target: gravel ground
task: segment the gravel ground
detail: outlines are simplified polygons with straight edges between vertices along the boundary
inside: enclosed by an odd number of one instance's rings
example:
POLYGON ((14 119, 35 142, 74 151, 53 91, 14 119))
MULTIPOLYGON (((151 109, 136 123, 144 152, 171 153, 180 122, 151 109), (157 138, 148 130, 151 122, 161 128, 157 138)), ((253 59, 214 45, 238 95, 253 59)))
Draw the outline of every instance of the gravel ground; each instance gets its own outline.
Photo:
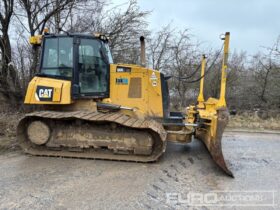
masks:
POLYGON ((214 164, 202 143, 196 140, 187 145, 169 144, 166 153, 157 163, 148 164, 112 161, 35 157, 23 154, 20 149, 0 147, 0 209, 188 209, 279 209, 280 169, 280 134, 243 133, 225 132, 223 146, 225 157, 235 175, 234 179, 227 176, 214 164), (238 198, 233 196, 239 195, 238 201, 229 198, 238 198), (221 201, 225 197, 228 201, 221 201), (249 206, 253 205, 266 205, 264 206, 249 206), (274 205, 270 205, 273 201, 274 194, 274 205), (235 206, 239 204, 248 206, 235 206), (224 197, 214 197, 223 195, 224 197), (221 199, 218 203, 217 198, 221 199))

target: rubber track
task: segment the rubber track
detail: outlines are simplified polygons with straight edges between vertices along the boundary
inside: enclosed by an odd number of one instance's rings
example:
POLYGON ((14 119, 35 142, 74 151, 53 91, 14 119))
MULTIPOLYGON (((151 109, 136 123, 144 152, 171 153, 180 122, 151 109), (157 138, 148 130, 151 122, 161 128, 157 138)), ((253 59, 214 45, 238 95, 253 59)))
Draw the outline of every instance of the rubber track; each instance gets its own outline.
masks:
POLYGON ((84 111, 65 112, 47 111, 40 111, 38 112, 30 113, 20 120, 17 129, 17 138, 22 149, 27 153, 32 155, 45 156, 65 157, 80 158, 98 159, 117 160, 127 161, 144 162, 150 162, 155 161, 165 152, 166 146, 166 132, 161 124, 153 120, 142 120, 127 116, 121 113, 107 113, 84 111), (39 120, 39 119, 60 121, 69 120, 76 120, 74 119, 84 120, 88 122, 103 122, 105 123, 114 122, 125 127, 133 128, 142 130, 146 132, 149 131, 151 132, 155 142, 151 156, 131 155, 126 155, 114 154, 111 152, 85 150, 81 152, 77 152, 69 151, 65 149, 57 151, 51 150, 44 146, 37 146, 29 141, 26 134, 26 130, 28 123, 34 120, 39 120))

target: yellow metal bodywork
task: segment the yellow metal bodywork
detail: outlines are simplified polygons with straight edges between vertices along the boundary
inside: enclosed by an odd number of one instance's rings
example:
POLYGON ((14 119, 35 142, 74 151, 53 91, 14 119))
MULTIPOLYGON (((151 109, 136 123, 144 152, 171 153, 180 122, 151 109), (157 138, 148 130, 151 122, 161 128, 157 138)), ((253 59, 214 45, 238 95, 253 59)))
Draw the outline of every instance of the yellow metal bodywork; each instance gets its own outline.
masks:
POLYGON ((212 123, 208 123, 210 130, 211 128, 211 135, 214 139, 215 137, 216 128, 217 110, 220 109, 226 109, 226 101, 225 97, 226 89, 227 66, 229 49, 229 44, 230 34, 228 31, 223 39, 224 41, 224 47, 223 60, 221 72, 222 75, 221 82, 220 96, 219 99, 214 98, 210 97, 207 101, 204 101, 203 90, 206 59, 204 55, 203 55, 202 59, 201 68, 201 76, 202 78, 200 82, 200 91, 197 100, 198 104, 195 108, 195 106, 191 106, 187 108, 187 115, 186 122, 189 123, 193 123, 195 118, 195 115, 198 114, 201 119, 205 119, 212 123))
POLYGON ((109 102, 113 104, 119 104, 127 107, 134 108, 135 112, 144 117, 163 117, 163 109, 162 100, 161 83, 160 72, 149 69, 139 66, 135 65, 119 64, 110 64, 110 98, 102 100, 105 102, 109 102), (117 72, 117 67, 121 67, 131 68, 131 72, 117 72), (127 81, 127 84, 118 83, 116 82, 120 80, 127 81), (138 82, 134 87, 133 81, 138 80, 138 82), (133 91, 137 92, 134 95, 133 91))
MULTIPOLYGON (((122 110, 126 114, 143 118, 151 117, 156 118, 163 118, 163 107, 161 87, 161 81, 160 72, 137 65, 125 64, 110 64, 110 83, 109 85, 110 89, 109 98, 102 99, 102 102, 120 105, 134 109, 134 112, 122 110), (117 72, 117 67, 131 68, 131 72, 117 72), (128 83, 117 83, 117 79, 125 79, 128 83)), ((60 80, 42 77, 34 77, 29 84, 24 103, 27 104, 40 104, 55 105, 62 104, 60 105, 72 104, 70 107, 75 109, 79 107, 73 104, 83 104, 80 108, 91 110, 93 106, 92 104, 99 100, 90 100, 86 99, 89 103, 80 102, 86 100, 77 100, 73 101, 71 98, 71 82, 69 81, 60 80), (54 87, 53 101, 41 101, 36 98, 36 90, 38 86, 54 87)), ((33 45, 41 45, 42 41, 43 35, 31 36, 29 42, 33 45)), ((93 35, 96 37, 102 38, 100 34, 93 35)))
POLYGON ((223 56, 222 71, 221 81, 220 96, 218 103, 218 107, 226 107, 226 102, 225 98, 226 92, 226 84, 227 74, 228 62, 229 48, 230 34, 228 31, 225 35, 224 42, 224 52, 223 56))
MULTIPOLYGON (((162 100, 161 83, 160 72, 135 65, 119 64, 110 64, 110 97, 102 100, 102 102, 120 105, 134 109, 134 114, 141 118, 150 117, 160 118, 163 117, 163 109, 162 100), (120 66, 124 68, 130 68, 131 72, 117 72, 116 69, 120 66), (127 81, 123 83, 116 82, 122 80, 127 81), (138 81, 137 83, 133 84, 133 81, 138 81)), ((59 104, 64 105, 78 102, 71 99, 71 81, 61 80, 43 77, 34 77, 28 86, 24 103, 27 104, 45 104, 49 105, 54 104, 58 105, 59 104), (54 89, 53 96, 51 101, 42 101, 37 99, 36 92, 38 86, 49 87, 54 89)), ((84 110, 86 108, 91 110, 92 105, 87 106, 89 107, 81 106, 84 110)), ((122 111, 127 113, 132 116, 131 111, 122 111)), ((86 99, 89 101, 93 102, 94 101, 86 99)))
MULTIPOLYGON (((205 145, 210 153, 212 157, 219 166, 229 175, 233 177, 233 173, 229 170, 223 156, 222 151, 222 146, 221 141, 222 137, 225 127, 228 122, 229 116, 226 105, 225 95, 226 87, 226 79, 227 75, 226 73, 228 56, 229 44, 229 38, 230 34, 227 32, 224 39, 224 52, 222 68, 221 73, 222 73, 220 95, 219 99, 214 98, 210 98, 206 101, 204 101, 203 94, 203 80, 201 81, 200 88, 200 93, 198 99, 198 106, 191 106, 187 108, 187 114, 186 123, 193 123, 195 118, 199 125, 195 130, 195 137, 201 140, 205 145)), ((201 75, 204 76, 204 68, 205 58, 202 58, 202 64, 201 75)))
POLYGON ((201 69, 201 74, 200 87, 200 91, 197 99, 198 103, 197 107, 200 108, 204 108, 204 96, 203 92, 204 88, 204 79, 205 69, 206 63, 206 59, 205 55, 202 56, 201 69))
POLYGON ((65 104, 69 104, 73 103, 71 99, 71 83, 70 81, 54 79, 50 78, 40 77, 34 77, 30 82, 28 86, 26 94, 24 103, 27 104, 65 104), (40 100, 37 93, 36 92, 38 87, 41 87, 39 86, 43 87, 42 86, 46 88, 53 88, 53 93, 52 100, 48 101, 44 101, 40 100))

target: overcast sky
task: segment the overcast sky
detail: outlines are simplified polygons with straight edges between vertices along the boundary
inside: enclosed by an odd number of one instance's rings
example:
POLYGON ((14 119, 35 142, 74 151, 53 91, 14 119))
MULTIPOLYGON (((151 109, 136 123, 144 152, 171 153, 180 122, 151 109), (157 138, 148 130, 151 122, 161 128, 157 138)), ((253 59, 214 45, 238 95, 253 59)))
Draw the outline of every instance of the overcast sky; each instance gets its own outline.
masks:
MULTIPOLYGON (((230 45, 232 50, 244 50, 248 52, 248 55, 264 50, 262 46, 271 46, 280 34, 280 0, 137 0, 142 10, 151 10, 153 11, 148 20, 150 23, 151 29, 156 29, 171 22, 175 26, 179 28, 187 28, 191 29, 191 33, 196 36, 199 40, 203 42, 205 47, 209 47, 220 48, 221 44, 219 40, 219 35, 226 31, 231 31, 231 41, 230 45)), ((127 1, 125 0, 111 0, 116 4, 127 1)))

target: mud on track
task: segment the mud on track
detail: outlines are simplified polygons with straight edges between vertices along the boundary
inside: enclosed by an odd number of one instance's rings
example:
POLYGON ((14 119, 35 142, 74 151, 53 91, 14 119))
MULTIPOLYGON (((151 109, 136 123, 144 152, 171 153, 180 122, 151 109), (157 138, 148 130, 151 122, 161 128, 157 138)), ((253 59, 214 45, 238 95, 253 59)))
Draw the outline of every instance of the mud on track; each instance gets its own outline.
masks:
MULTIPOLYGON (((72 159, 62 158, 35 157, 23 154, 19 149, 3 147, 0 151, 0 209, 10 208, 33 209, 67 209, 153 209, 187 209, 189 204, 181 203, 166 203, 167 193, 180 193, 184 196, 191 192, 199 192, 204 193, 227 190, 236 191, 268 191, 275 190, 275 206, 257 207, 233 207, 237 209, 279 209, 280 173, 280 135, 272 134, 236 133, 226 132, 224 136, 223 146, 225 157, 230 162, 230 166, 235 175, 235 179, 228 177, 215 165, 201 142, 195 140, 189 145, 168 144, 166 154, 156 163, 149 164, 113 161, 72 159)), ((215 207, 206 206, 202 207, 191 207, 191 209, 226 209, 222 207, 215 207)))

